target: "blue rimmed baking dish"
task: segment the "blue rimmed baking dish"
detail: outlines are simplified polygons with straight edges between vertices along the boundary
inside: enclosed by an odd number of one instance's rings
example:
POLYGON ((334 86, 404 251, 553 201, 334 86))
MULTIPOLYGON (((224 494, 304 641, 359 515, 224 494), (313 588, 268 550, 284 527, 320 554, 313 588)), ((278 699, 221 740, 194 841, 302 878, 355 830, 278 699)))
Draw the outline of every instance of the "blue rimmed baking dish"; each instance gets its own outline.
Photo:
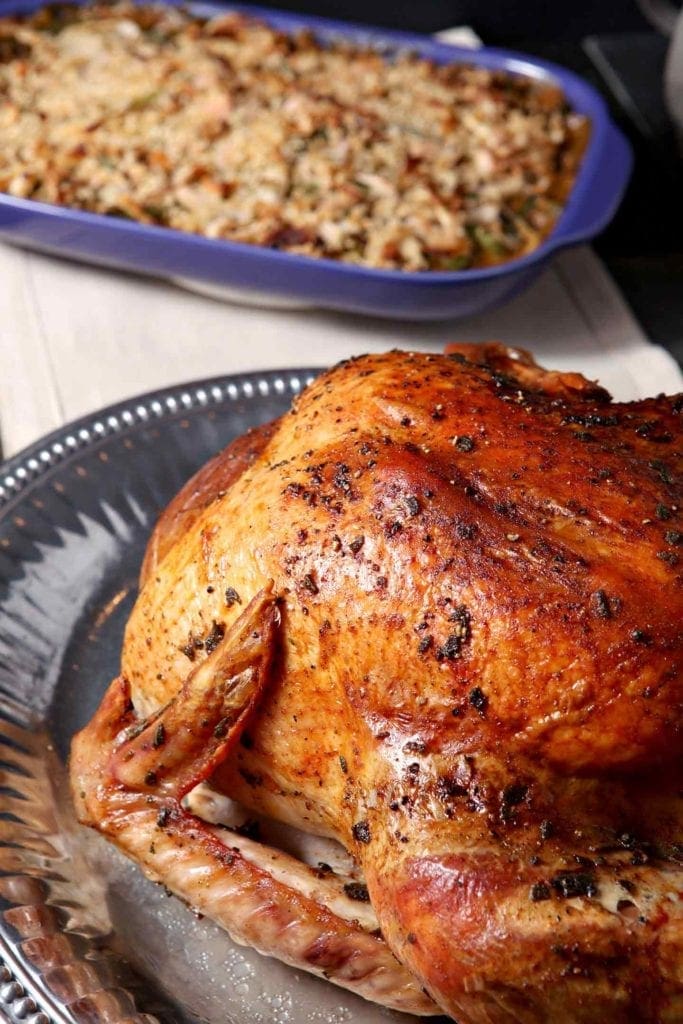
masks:
MULTIPOLYGON (((571 194, 552 232, 533 252, 492 267, 454 271, 411 272, 370 268, 224 240, 215 240, 168 228, 148 225, 0 194, 0 239, 61 256, 194 284, 200 289, 273 304, 299 304, 409 319, 435 319, 472 314, 507 300, 532 282, 556 250, 590 239, 605 227, 618 207, 630 175, 632 159, 629 143, 611 121, 603 98, 583 79, 556 65, 511 52, 484 47, 477 50, 464 49, 413 34, 366 27, 239 4, 219 7, 211 4, 190 4, 190 10, 204 16, 235 9, 259 17, 286 33, 308 27, 324 42, 341 38, 388 53, 408 49, 438 63, 464 62, 552 81, 562 89, 570 105, 591 120, 590 137, 571 194)), ((0 16, 33 10, 41 5, 33 0, 0 0, 0 16)))

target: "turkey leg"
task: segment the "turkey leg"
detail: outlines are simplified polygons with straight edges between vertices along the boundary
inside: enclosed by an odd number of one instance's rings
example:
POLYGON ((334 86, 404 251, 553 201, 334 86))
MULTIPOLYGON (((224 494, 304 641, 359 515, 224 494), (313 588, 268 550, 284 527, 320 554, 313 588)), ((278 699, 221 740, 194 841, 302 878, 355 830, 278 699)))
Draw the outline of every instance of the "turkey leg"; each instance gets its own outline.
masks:
POLYGON ((394 957, 379 934, 374 913, 363 913, 330 879, 318 878, 315 871, 286 855, 214 827, 189 812, 182 804, 183 797, 207 778, 233 748, 267 685, 279 621, 275 600, 265 589, 256 597, 210 656, 191 673, 177 696, 158 712, 143 721, 136 720, 127 680, 120 676, 111 684, 93 720, 75 739, 71 758, 74 799, 80 821, 112 838, 122 851, 140 863, 148 877, 163 884, 197 910, 223 926, 235 940, 328 979, 364 997, 411 1013, 432 1014, 439 1012, 410 973, 394 957))

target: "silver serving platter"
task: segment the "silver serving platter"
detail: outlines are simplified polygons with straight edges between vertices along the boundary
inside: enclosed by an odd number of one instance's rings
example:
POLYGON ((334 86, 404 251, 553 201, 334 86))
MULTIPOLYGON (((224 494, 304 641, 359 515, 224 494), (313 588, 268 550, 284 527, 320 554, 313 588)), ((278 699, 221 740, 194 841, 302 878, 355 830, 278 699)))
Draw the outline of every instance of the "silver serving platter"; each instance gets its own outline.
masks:
POLYGON ((213 453, 251 426, 280 415, 317 371, 304 369, 220 378, 137 398, 63 428, 0 467, 0 1010, 14 1024, 146 1024, 161 1022, 227 1024, 377 1024, 417 1019, 383 1010, 333 986, 233 943, 226 933, 167 895, 100 837, 78 826, 73 817, 66 776, 66 759, 72 734, 90 718, 109 680, 116 674, 123 627, 136 593, 137 575, 147 537, 160 511, 185 480, 213 453))

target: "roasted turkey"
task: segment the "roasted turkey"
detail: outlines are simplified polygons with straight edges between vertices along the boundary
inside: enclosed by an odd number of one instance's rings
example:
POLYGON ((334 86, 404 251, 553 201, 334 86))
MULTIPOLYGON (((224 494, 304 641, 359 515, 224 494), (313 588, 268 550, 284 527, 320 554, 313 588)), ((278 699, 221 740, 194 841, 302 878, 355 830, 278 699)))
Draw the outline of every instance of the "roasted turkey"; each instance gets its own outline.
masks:
POLYGON ((127 625, 120 671, 93 720, 74 740, 70 773, 79 818, 111 839, 152 877, 219 922, 238 940, 392 1007, 426 1015, 445 1012, 464 1024, 627 1024, 683 1021, 683 639, 681 434, 682 396, 620 404, 578 374, 545 372, 524 351, 462 345, 441 356, 399 352, 348 360, 316 379, 282 418, 232 443, 193 478, 164 512, 148 545, 137 603, 127 625), (359 864, 364 881, 349 882, 203 819, 187 803, 199 782, 206 782, 252 811, 340 842, 359 864))

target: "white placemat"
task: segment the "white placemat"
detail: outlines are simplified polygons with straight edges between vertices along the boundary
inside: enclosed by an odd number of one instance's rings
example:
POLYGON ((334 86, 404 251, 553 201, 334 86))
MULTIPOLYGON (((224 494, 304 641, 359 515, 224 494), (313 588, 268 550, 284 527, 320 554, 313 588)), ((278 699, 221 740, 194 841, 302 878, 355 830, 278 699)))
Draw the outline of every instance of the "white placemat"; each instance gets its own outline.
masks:
MULTIPOLYGON (((307 365, 325 366, 350 355, 396 347, 437 350, 450 340, 498 340, 530 349, 540 362, 551 368, 579 370, 607 387, 617 398, 627 399, 683 389, 683 378, 676 363, 663 349, 649 343, 606 270, 590 248, 583 247, 560 255, 532 288, 503 308, 458 321, 418 324, 315 311, 278 311, 232 305, 186 292, 171 285, 68 262, 0 245, 0 434, 5 456, 13 453, 64 422, 140 392, 198 378, 239 371, 307 365)), ((472 48, 481 42, 470 28, 456 28, 437 34, 442 40, 472 48)))

